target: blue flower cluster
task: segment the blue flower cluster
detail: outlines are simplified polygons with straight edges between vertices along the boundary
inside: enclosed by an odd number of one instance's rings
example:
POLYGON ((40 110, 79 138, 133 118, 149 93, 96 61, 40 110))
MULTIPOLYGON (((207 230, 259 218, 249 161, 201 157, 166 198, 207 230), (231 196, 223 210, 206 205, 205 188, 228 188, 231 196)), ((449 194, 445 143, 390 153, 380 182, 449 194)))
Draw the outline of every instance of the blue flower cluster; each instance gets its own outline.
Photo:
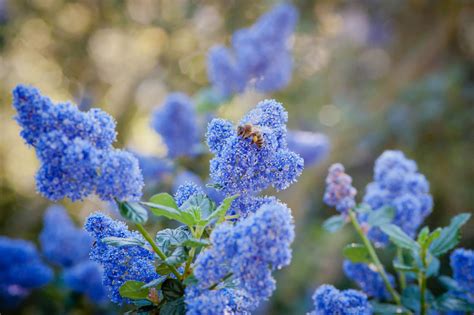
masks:
POLYGON ((118 247, 105 244, 102 240, 105 237, 136 238, 144 241, 140 234, 136 232, 130 232, 124 222, 116 221, 101 213, 94 213, 88 217, 85 224, 85 229, 96 239, 90 253, 90 258, 94 261, 102 265, 104 270, 103 283, 107 289, 109 298, 115 303, 121 304, 124 301, 119 292, 121 285, 129 280, 141 281, 146 283, 159 277, 155 270, 154 261, 154 253, 149 249, 135 245, 118 247))
POLYGON ((328 175, 326 179, 326 188, 324 196, 324 201, 327 205, 335 207, 337 211, 342 213, 346 213, 356 205, 355 201, 356 189, 352 185, 352 178, 345 173, 344 165, 337 163, 332 165, 329 169, 328 175))
POLYGON ((168 157, 173 158, 184 156, 192 156, 196 153, 199 140, 199 129, 197 123, 196 113, 193 102, 189 97, 182 93, 173 93, 168 95, 163 105, 154 111, 151 124, 154 130, 161 135, 168 149, 168 157))
MULTIPOLYGON (((384 283, 382 278, 378 272, 372 269, 369 265, 361 263, 353 263, 347 260, 345 260, 343 264, 343 269, 346 276, 350 279, 355 282, 368 297, 372 297, 383 300, 390 300, 391 296, 384 283)), ((388 278, 393 287, 395 283, 395 279, 392 275, 388 274, 388 278)))
POLYGON ((60 103, 55 105, 50 99, 44 96, 35 88, 19 85, 13 91, 13 105, 17 112, 16 120, 22 128, 21 135, 29 145, 33 146, 41 163, 40 168, 36 175, 36 182, 38 191, 47 198, 54 201, 67 197, 74 201, 82 199, 95 192, 101 199, 109 201, 115 198, 122 200, 131 200, 140 198, 143 180, 136 158, 127 152, 114 149, 112 145, 116 138, 115 125, 114 119, 106 113, 98 109, 92 109, 87 112, 81 112, 77 107, 70 103, 60 103))
POLYGON ((372 308, 365 295, 359 291, 351 290, 340 291, 331 285, 322 285, 314 292, 313 298, 315 309, 313 312, 309 313, 309 315, 372 315, 372 308))
MULTIPOLYGON (((418 228, 427 216, 431 213, 433 204, 432 196, 429 193, 429 184, 424 175, 417 172, 417 166, 415 162, 406 158, 401 151, 386 151, 376 160, 374 168, 374 182, 368 184, 363 201, 375 211, 380 209, 385 206, 389 206, 395 208, 395 216, 392 223, 398 226, 406 233, 410 236, 414 237, 418 228)), ((368 237, 378 245, 386 245, 389 241, 387 236, 377 227, 369 229, 368 237)))
POLYGON ((76 227, 65 209, 58 205, 53 205, 47 209, 43 218, 44 225, 39 237, 41 248, 44 255, 50 262, 62 267, 70 267, 77 263, 89 259, 89 251, 93 241, 91 237, 84 231, 76 227))
POLYGON ((89 260, 89 253, 93 240, 85 231, 76 227, 65 209, 60 206, 54 205, 48 208, 44 216, 44 226, 39 238, 43 254, 49 261, 63 268, 62 276, 67 287, 76 292, 83 293, 96 303, 101 303, 106 301, 106 294, 104 286, 102 284, 102 267, 98 264, 89 260))
POLYGON ((53 277, 53 273, 51 269, 41 261, 39 254, 34 244, 28 241, 8 238, 0 235, 0 309, 6 309, 15 307, 20 301, 28 295, 31 290, 45 285, 51 281, 53 277))
MULTIPOLYGON (((294 226, 290 210, 283 204, 276 202, 269 204, 265 204, 254 214, 232 225, 228 223, 221 224, 214 229, 210 236, 212 247, 199 255, 194 265, 194 275, 199 281, 198 287, 193 289, 192 294, 186 296, 186 302, 193 315, 193 308, 202 305, 200 301, 209 299, 213 296, 223 294, 211 292, 210 288, 230 276, 235 286, 233 291, 226 292, 233 293, 232 297, 222 298, 220 300, 241 301, 238 306, 242 310, 250 311, 256 308, 261 301, 269 298, 275 288, 275 281, 272 276, 272 271, 288 265, 291 259, 291 252, 290 245, 294 238, 294 226), (236 299, 236 294, 246 298, 236 299)), ((215 290, 223 290, 218 286, 215 290)))
POLYGON ((450 257, 450 265, 453 271, 453 277, 461 288, 466 292, 470 292, 472 295, 471 297, 474 304, 474 250, 470 250, 459 248, 452 253, 450 257))
POLYGON ((204 315, 229 314, 250 315, 250 312, 246 311, 245 305, 249 304, 250 297, 245 295, 245 292, 241 290, 233 288, 224 288, 220 289, 203 291, 195 286, 188 286, 185 293, 187 308, 186 315, 204 315))
POLYGON ((315 133, 306 131, 294 130, 289 130, 287 140, 289 149, 297 153, 302 157, 304 161, 305 167, 309 167, 317 164, 327 156, 329 152, 330 147, 330 143, 328 137, 320 133, 315 133))
MULTIPOLYGON (((287 146, 286 133, 287 112, 280 103, 273 100, 263 100, 240 121, 239 126, 250 124, 263 139, 263 143, 260 147, 250 139, 239 136, 236 129, 231 122, 221 119, 213 119, 209 124, 207 134, 207 143, 211 151, 215 156, 210 163, 210 176, 212 183, 218 185, 226 196, 237 194, 248 197, 256 195, 265 189, 271 186, 279 190, 285 189, 294 182, 303 170, 303 159, 297 154, 289 150, 287 146)), ((249 208, 233 209, 244 216, 248 213, 249 208)))
POLYGON ((175 193, 174 198, 178 207, 182 206, 190 197, 196 194, 203 194, 203 192, 201 188, 195 184, 190 182, 187 182, 182 185, 180 185, 175 193))
POLYGON ((270 92, 278 90, 286 86, 290 81, 293 65, 289 43, 289 39, 293 32, 298 18, 298 12, 294 6, 287 4, 283 4, 276 7, 261 17, 253 26, 236 31, 232 38, 232 50, 222 46, 217 46, 210 50, 208 57, 208 76, 215 89, 224 96, 230 96, 235 93, 240 93, 250 84, 257 90, 263 92, 270 92))

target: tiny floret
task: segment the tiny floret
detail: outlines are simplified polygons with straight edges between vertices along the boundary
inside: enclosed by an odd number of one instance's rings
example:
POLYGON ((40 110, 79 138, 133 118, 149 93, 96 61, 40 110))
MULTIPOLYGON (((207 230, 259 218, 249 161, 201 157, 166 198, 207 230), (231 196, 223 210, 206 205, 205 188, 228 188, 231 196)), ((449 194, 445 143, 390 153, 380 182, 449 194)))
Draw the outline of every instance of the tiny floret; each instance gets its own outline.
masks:
MULTIPOLYGON (((460 286, 466 292, 474 292, 474 251, 462 248, 458 248, 452 253, 450 257, 450 263, 453 273, 453 277, 460 286)), ((472 297, 473 303, 474 301, 474 297, 472 297)))
POLYGON ((190 197, 196 194, 203 194, 203 193, 202 189, 195 184, 191 182, 187 182, 179 186, 174 196, 176 202, 178 206, 182 206, 190 197))

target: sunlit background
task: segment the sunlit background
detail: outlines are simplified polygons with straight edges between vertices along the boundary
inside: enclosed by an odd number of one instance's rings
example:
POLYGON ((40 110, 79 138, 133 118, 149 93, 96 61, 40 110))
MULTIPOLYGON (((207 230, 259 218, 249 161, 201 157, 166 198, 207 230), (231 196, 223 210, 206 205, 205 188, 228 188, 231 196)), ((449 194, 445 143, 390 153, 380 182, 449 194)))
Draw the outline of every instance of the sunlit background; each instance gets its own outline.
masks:
MULTIPOLYGON (((338 161, 345 164, 360 193, 371 179, 373 162, 386 149, 399 149, 416 162, 430 182, 436 206, 427 221, 431 227, 447 225, 452 214, 474 211, 474 77, 472 61, 474 57, 474 6, 468 1, 389 0, 391 1, 294 1, 301 15, 293 41, 294 68, 290 85, 279 92, 267 95, 252 91, 239 95, 217 109, 215 115, 236 120, 260 100, 272 97, 283 103, 289 113, 289 128, 320 132, 330 136, 331 152, 322 163, 306 169, 297 184, 277 195, 293 209, 297 228, 292 265, 277 273, 277 290, 270 301, 261 309, 261 314, 303 314, 311 309, 311 294, 320 283, 333 283, 343 287, 351 286, 342 274, 342 246, 355 237, 349 228, 334 236, 324 231, 320 225, 333 211, 321 203, 328 164, 338 161)), ((171 91, 181 91, 193 96, 209 85, 206 68, 206 54, 214 44, 228 44, 233 31, 250 25, 277 2, 270 1, 192 1, 134 0, 124 1, 0 0, 0 111, 1 115, 0 154, 0 234, 37 241, 44 211, 50 203, 35 192, 34 175, 38 166, 34 151, 27 147, 19 136, 19 128, 12 119, 11 90, 18 83, 33 84, 56 101, 72 100, 82 109, 99 106, 117 119, 119 133, 117 145, 143 154, 164 157, 167 150, 159 136, 150 127, 150 115, 171 91)), ((185 169, 193 171, 206 181, 209 156, 205 155, 197 161, 182 161, 174 174, 163 179, 151 191, 172 189, 174 177, 185 169)), ((94 199, 78 203, 62 202, 79 225, 91 211, 108 210, 108 205, 94 199)), ((17 314, 49 314, 62 308, 47 308, 43 293, 39 292, 29 297, 17 314)), ((474 248, 474 220, 465 228, 461 246, 474 248)), ((89 313, 93 307, 85 303, 74 310, 74 314, 89 313)), ((159 221, 149 227, 155 231, 167 223, 159 221)))

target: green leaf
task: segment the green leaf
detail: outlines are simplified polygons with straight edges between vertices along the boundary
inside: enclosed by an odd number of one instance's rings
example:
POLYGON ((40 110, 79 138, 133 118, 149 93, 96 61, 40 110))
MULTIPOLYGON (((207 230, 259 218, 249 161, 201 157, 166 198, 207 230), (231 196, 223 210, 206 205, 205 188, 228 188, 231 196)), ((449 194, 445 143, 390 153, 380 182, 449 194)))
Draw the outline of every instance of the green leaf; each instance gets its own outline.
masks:
POLYGON ((426 276, 428 277, 437 276, 439 272, 440 267, 440 263, 439 259, 433 256, 431 256, 431 261, 430 261, 426 271, 426 276))
POLYGON ((383 232, 387 234, 390 238, 390 239, 396 246, 407 249, 417 252, 420 248, 420 246, 403 231, 397 226, 396 226, 392 224, 388 224, 380 227, 383 232))
POLYGON ((371 259, 369 253, 367 249, 364 245, 355 243, 351 243, 353 244, 346 245, 343 250, 343 254, 346 258, 355 263, 370 263, 371 259))
POLYGON ((129 280, 124 283, 119 289, 119 291, 120 295, 124 298, 135 299, 146 299, 148 296, 149 290, 148 288, 144 288, 142 287, 146 284, 144 282, 138 281, 129 280))
POLYGON ((217 219, 218 222, 222 222, 225 220, 225 216, 230 207, 232 203, 239 195, 234 195, 224 199, 216 210, 210 214, 207 218, 207 222, 217 219))
POLYGON ((408 310, 403 307, 391 304, 384 303, 380 303, 373 301, 371 301, 372 306, 374 315, 375 314, 411 314, 408 310))
POLYGON ((181 247, 178 247, 173 251, 171 255, 170 255, 166 258, 165 263, 169 265, 179 265, 187 260, 188 256, 188 252, 185 248, 180 246, 181 247))
POLYGON ((148 217, 148 213, 147 210, 138 203, 134 202, 118 202, 119 210, 120 214, 126 219, 136 224, 143 224, 147 221, 148 217))
POLYGON ((444 312, 449 311, 458 311, 465 312, 474 311, 474 304, 470 303, 469 302, 465 300, 451 295, 447 293, 442 295, 436 300, 435 306, 437 310, 444 311, 444 312))
POLYGON ((395 211, 393 207, 389 206, 385 206, 380 209, 374 211, 370 211, 368 216, 367 219, 367 223, 371 226, 379 226, 383 225, 388 224, 392 221, 395 215, 395 211))
POLYGON ((158 287, 167 279, 167 278, 166 274, 165 276, 160 276, 157 278, 149 282, 142 286, 143 289, 147 288, 158 287))
POLYGON ((195 194, 188 198, 180 208, 183 212, 187 212, 189 208, 194 210, 192 211, 196 211, 196 209, 198 209, 200 213, 200 217, 202 217, 207 218, 214 210, 215 206, 213 202, 206 195, 202 194, 195 194))
POLYGON ((168 275, 172 272, 170 268, 167 264, 163 263, 159 264, 158 265, 156 268, 156 272, 161 275, 168 275))
POLYGON ((150 198, 150 202, 142 202, 142 204, 151 208, 151 212, 157 216, 163 216, 169 219, 175 220, 181 222, 181 213, 173 197, 166 193, 161 193, 155 195, 150 198))
MULTIPOLYGON (((402 305, 411 310, 415 312, 419 312, 420 310, 420 289, 415 285, 409 285, 402 293, 401 299, 402 305)), ((426 289, 425 295, 427 304, 430 305, 434 302, 434 297, 430 291, 426 289)))
POLYGON ((343 215, 335 215, 333 216, 332 216, 326 220, 325 220, 323 224, 323 228, 327 231, 331 233, 337 232, 339 230, 345 225, 346 221, 343 215))
POLYGON ((438 256, 442 255, 446 253, 453 248, 459 243, 460 235, 460 229, 469 219, 472 214, 464 213, 453 217, 449 226, 441 230, 439 237, 432 242, 430 247, 430 251, 433 255, 438 256))
POLYGON ((165 300, 170 301, 176 300, 184 295, 184 288, 180 282, 179 280, 168 278, 163 283, 161 287, 162 292, 165 299, 165 300))
POLYGON ((185 315, 186 313, 186 308, 184 300, 182 297, 177 299, 166 302, 160 309, 159 315, 185 315))
POLYGON ((166 229, 159 231, 156 235, 155 240, 158 246, 164 253, 167 256, 171 255, 177 247, 182 246, 182 243, 191 238, 192 236, 189 230, 186 226, 181 226, 175 229, 166 229))
POLYGON ((193 275, 188 276, 185 280, 184 278, 183 285, 187 286, 189 285, 193 285, 198 283, 198 279, 193 275))
POLYGON ((145 246, 145 242, 137 238, 133 237, 126 238, 116 237, 106 237, 101 239, 102 242, 108 245, 119 247, 128 246, 141 246, 141 247, 145 246))
POLYGON ((421 245, 419 246, 423 246, 424 243, 429 235, 429 227, 425 226, 420 231, 417 238, 417 242, 421 245))
POLYGON ((188 238, 190 239, 185 240, 181 245, 188 247, 202 247, 209 246, 210 244, 210 242, 208 240, 202 239, 188 238))
POLYGON ((462 287, 452 278, 447 276, 440 276, 438 279, 439 282, 447 289, 451 291, 462 292, 464 291, 462 287))
POLYGON ((395 260, 394 262, 393 260, 393 266, 396 270, 404 272, 416 272, 418 271, 416 267, 404 264, 402 264, 395 260))

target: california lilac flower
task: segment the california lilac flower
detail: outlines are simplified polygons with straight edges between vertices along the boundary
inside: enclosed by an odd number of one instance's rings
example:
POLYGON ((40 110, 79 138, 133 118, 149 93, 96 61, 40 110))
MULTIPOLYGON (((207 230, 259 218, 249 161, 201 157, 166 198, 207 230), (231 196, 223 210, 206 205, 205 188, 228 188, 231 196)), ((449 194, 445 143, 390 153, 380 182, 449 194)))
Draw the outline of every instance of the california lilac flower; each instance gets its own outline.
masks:
POLYGON ((328 155, 330 147, 329 138, 321 133, 316 133, 296 130, 288 131, 288 136, 287 140, 289 149, 299 154, 303 158, 305 166, 309 167, 318 163, 322 160, 328 155))
POLYGON ((100 304, 107 301, 107 294, 102 282, 103 271, 101 266, 97 262, 86 260, 64 270, 63 275, 64 282, 67 287, 76 292, 85 294, 88 297, 94 302, 100 304))
MULTIPOLYGON (((379 273, 371 269, 369 265, 361 263, 353 263, 347 260, 345 260, 343 264, 343 269, 346 276, 357 284, 365 294, 369 297, 374 297, 378 299, 385 300, 390 300, 391 296, 389 292, 386 288, 382 278, 379 273)), ((395 283, 395 280, 393 276, 388 273, 388 278, 393 287, 395 283)))
POLYGON ((372 308, 365 295, 359 291, 353 290, 348 290, 340 291, 331 285, 322 285, 314 292, 313 298, 315 310, 308 314, 311 315, 372 315, 372 308))
POLYGON ((8 238, 0 235, 0 308, 6 308, 15 307, 17 303, 27 296, 32 289, 42 287, 52 280, 53 276, 52 270, 41 261, 39 254, 34 244, 28 241, 8 238))
MULTIPOLYGON (((386 151, 375 161, 374 174, 374 182, 368 184, 363 201, 376 211, 385 206, 392 206, 395 210, 395 216, 392 223, 398 226, 411 237, 414 237, 418 228, 427 216, 431 213, 433 204, 432 197, 429 193, 429 184, 425 177, 421 173, 417 172, 417 166, 415 162, 406 158, 402 152, 398 151, 386 151)), ((388 237, 379 228, 370 228, 368 235, 370 239, 380 245, 384 245, 388 243, 388 237)), ((363 217, 359 218, 363 221, 363 217)))
POLYGON ((116 140, 115 121, 109 115, 98 109, 92 109, 87 112, 81 112, 77 107, 70 103, 61 103, 55 104, 48 98, 44 96, 35 88, 19 85, 13 91, 13 105, 17 112, 16 120, 22 128, 21 135, 28 144, 34 147, 41 164, 36 176, 37 190, 45 197, 54 201, 67 197, 74 201, 83 199, 94 193, 104 200, 109 201, 115 198, 122 200, 135 200, 140 198, 143 180, 136 158, 124 151, 113 149, 112 144, 116 140))
POLYGON ((168 149, 168 157, 173 158, 184 156, 190 156, 195 155, 197 145, 199 140, 197 120, 196 114, 193 102, 189 97, 182 93, 171 93, 166 99, 162 106, 154 111, 151 124, 154 130, 161 135, 168 149))
POLYGON ((105 215, 100 213, 94 213, 88 217, 85 224, 85 228, 96 240, 93 246, 89 257, 103 266, 104 270, 103 283, 107 289, 108 297, 115 303, 121 304, 123 300, 119 293, 119 289, 122 284, 129 280, 141 281, 146 283, 158 277, 154 264, 154 254, 152 251, 140 246, 131 246, 117 247, 105 244, 102 240, 105 237, 137 238, 143 240, 141 236, 136 232, 130 232, 124 222, 116 221, 105 215))
POLYGON ((177 193, 176 192, 181 185, 188 183, 192 183, 199 187, 203 187, 203 182, 199 176, 195 173, 191 171, 185 170, 180 172, 179 172, 177 176, 174 177, 172 188, 173 193, 177 193))
POLYGON ((183 205, 190 197, 196 194, 204 194, 201 188, 194 184, 195 183, 188 182, 178 187, 178 188, 174 196, 176 203, 179 207, 183 205))
POLYGON ((298 11, 291 4, 283 4, 276 7, 261 17, 253 26, 236 31, 232 38, 232 49, 218 46, 210 50, 208 58, 208 75, 215 89, 225 96, 229 96, 243 91, 246 86, 250 84, 259 91, 266 92, 276 91, 286 86, 290 81, 293 63, 290 51, 289 39, 294 30, 298 17, 298 11))
POLYGON ((89 251, 93 241, 91 236, 81 229, 77 228, 74 224, 64 208, 57 205, 53 205, 48 208, 43 219, 44 223, 43 228, 39 236, 39 239, 44 256, 51 262, 62 267, 69 267, 75 264, 89 259, 89 251))
MULTIPOLYGON (((211 234, 210 239, 212 247, 199 255, 194 265, 194 275, 199 281, 200 294, 207 294, 208 288, 220 282, 225 277, 232 273, 232 278, 238 290, 242 290, 247 297, 248 304, 245 309, 249 311, 257 307, 260 302, 270 297, 275 288, 275 281, 271 274, 272 270, 279 269, 289 264, 291 259, 291 252, 290 245, 294 238, 294 229, 293 220, 289 209, 283 204, 276 202, 272 204, 265 204, 254 214, 238 222, 234 226, 228 223, 218 225, 211 234)), ((193 299, 189 298, 186 302, 193 304, 193 299)))
POLYGON ((240 121, 239 125, 251 124, 261 135, 263 139, 263 144, 260 148, 249 138, 244 138, 238 135, 236 128, 228 121, 221 119, 214 119, 209 124, 207 134, 207 141, 210 151, 216 155, 210 162, 210 175, 212 183, 221 187, 223 192, 227 195, 239 194, 244 195, 254 195, 271 186, 279 190, 285 189, 296 180, 302 171, 304 162, 301 157, 287 148, 286 137, 286 131, 287 113, 281 104, 273 100, 266 100, 261 102, 240 121))
POLYGON ((345 213, 355 206, 355 196, 357 192, 355 188, 352 185, 352 178, 345 173, 344 165, 337 163, 332 165, 329 169, 328 175, 326 179, 326 188, 324 196, 324 201, 327 205, 335 207, 338 212, 345 213))
MULTIPOLYGON (((452 253, 450 257, 450 264, 453 271, 453 277, 462 289, 463 289, 467 292, 474 293, 474 251, 461 248, 459 248, 452 253)), ((474 294, 472 298, 474 302, 474 294)))
POLYGON ((195 286, 188 286, 185 293, 186 313, 188 315, 203 315, 226 314, 237 314, 248 315, 251 313, 244 311, 248 300, 248 298, 242 290, 227 288, 201 291, 195 286))

